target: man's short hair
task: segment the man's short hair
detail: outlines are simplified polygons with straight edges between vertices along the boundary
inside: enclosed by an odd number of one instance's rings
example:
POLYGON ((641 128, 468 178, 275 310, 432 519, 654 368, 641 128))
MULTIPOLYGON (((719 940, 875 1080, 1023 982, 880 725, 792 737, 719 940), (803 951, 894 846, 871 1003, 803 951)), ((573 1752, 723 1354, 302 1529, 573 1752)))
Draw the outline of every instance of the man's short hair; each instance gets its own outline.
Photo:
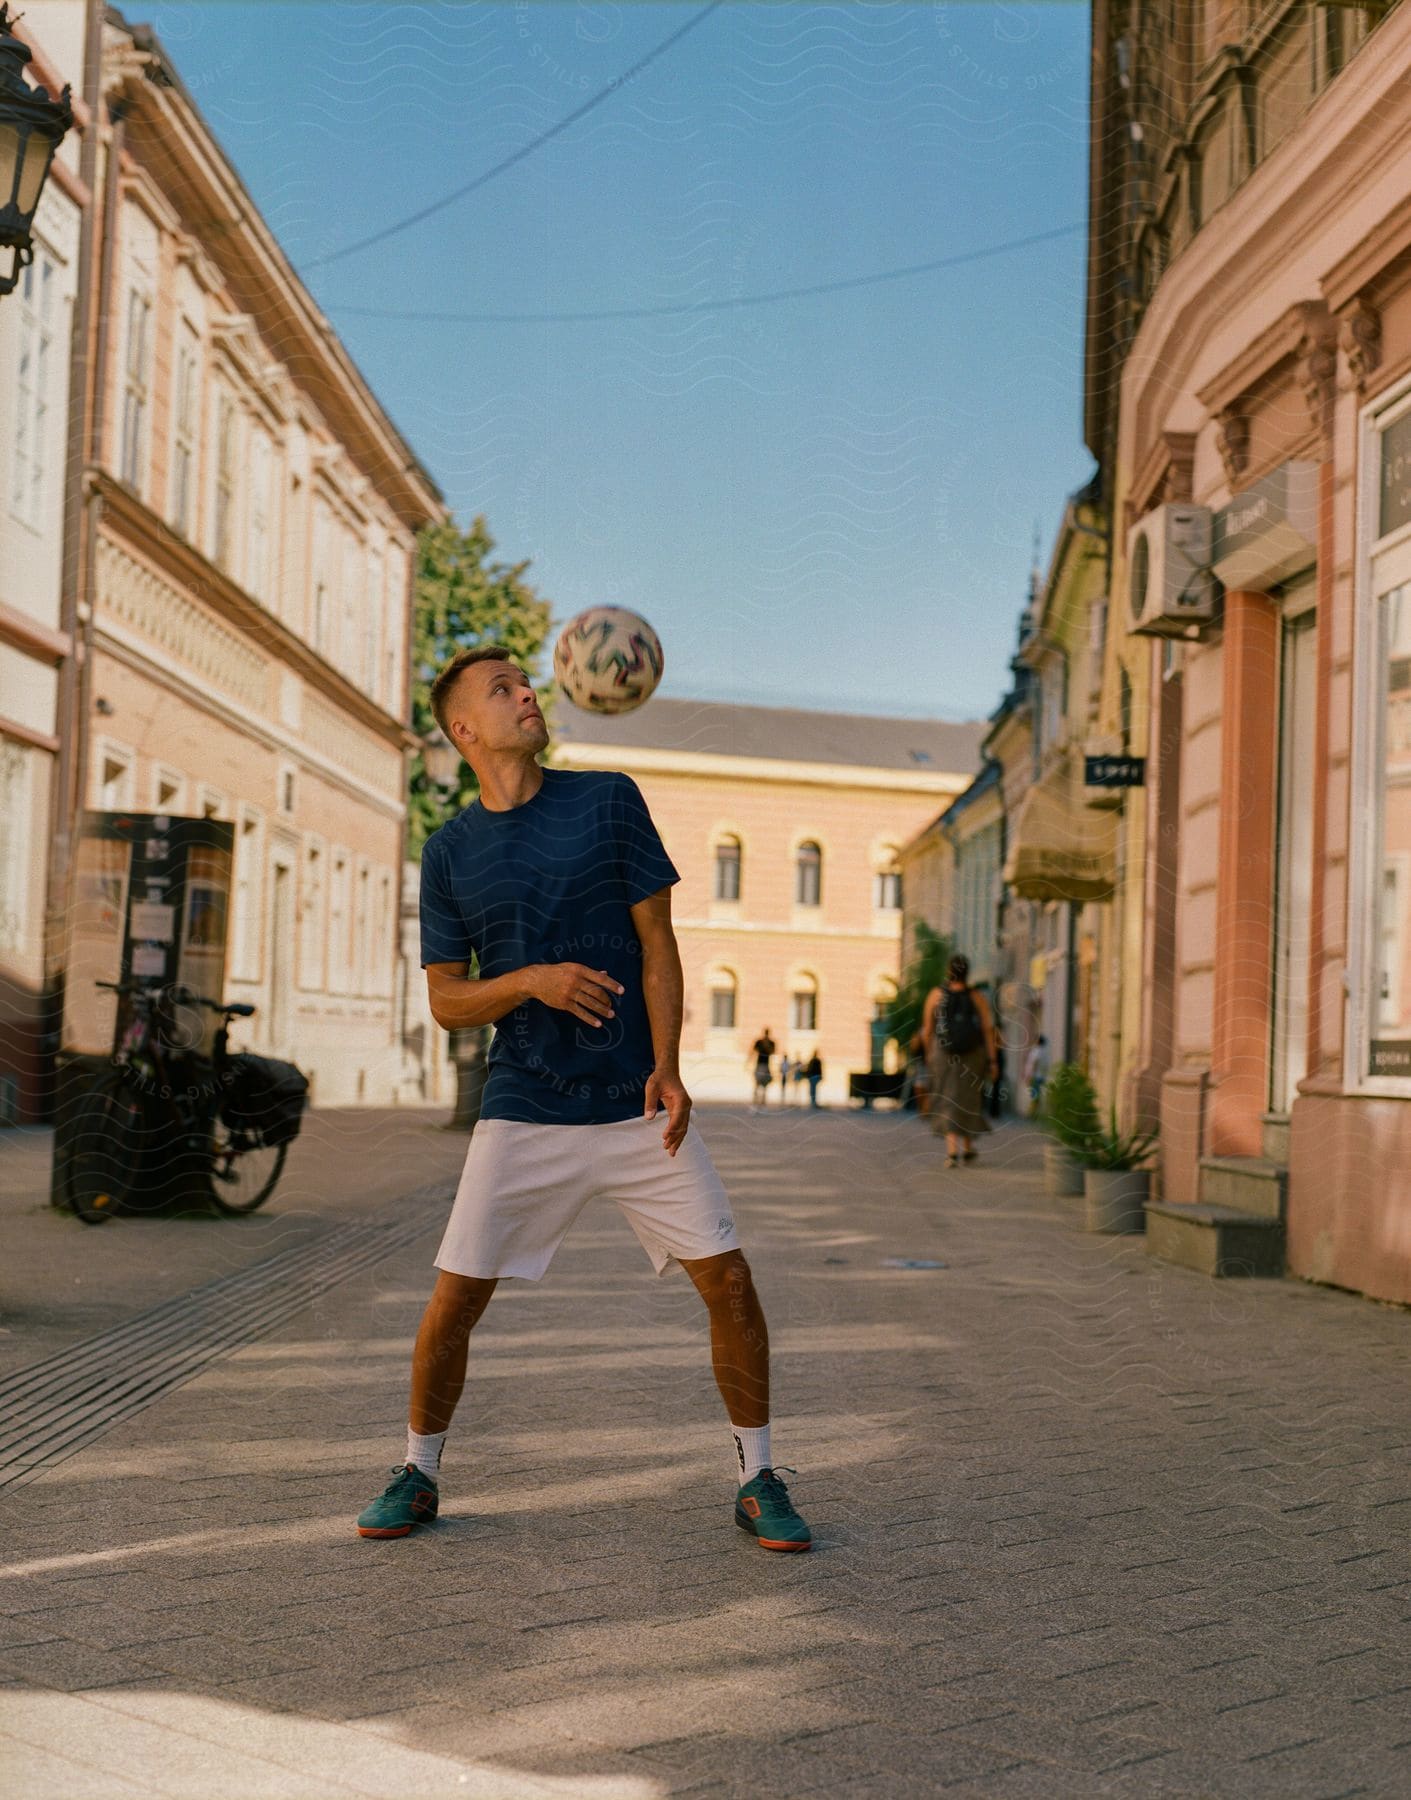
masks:
POLYGON ((509 650, 498 644, 484 644, 460 650, 437 675, 430 688, 429 703, 438 725, 449 740, 450 736, 447 714, 447 708, 452 691, 462 672, 473 664, 489 661, 504 661, 518 666, 509 650))

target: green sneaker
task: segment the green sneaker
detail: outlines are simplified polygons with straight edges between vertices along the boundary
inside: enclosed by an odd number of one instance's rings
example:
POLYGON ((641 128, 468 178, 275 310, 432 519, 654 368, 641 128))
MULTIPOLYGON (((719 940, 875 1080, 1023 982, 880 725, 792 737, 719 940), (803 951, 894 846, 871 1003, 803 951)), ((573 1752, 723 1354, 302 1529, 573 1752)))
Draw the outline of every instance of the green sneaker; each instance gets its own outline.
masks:
POLYGON ((735 1521, 738 1526, 752 1533, 761 1547, 776 1551, 807 1551, 811 1544, 811 1532, 790 1501, 785 1483, 773 1469, 765 1468, 738 1490, 735 1506, 735 1521))
POLYGON ((410 1463, 393 1467, 393 1479, 384 1492, 359 1514, 356 1525, 360 1536, 378 1538, 400 1537, 409 1533, 414 1525, 430 1523, 437 1515, 439 1501, 436 1481, 410 1463))

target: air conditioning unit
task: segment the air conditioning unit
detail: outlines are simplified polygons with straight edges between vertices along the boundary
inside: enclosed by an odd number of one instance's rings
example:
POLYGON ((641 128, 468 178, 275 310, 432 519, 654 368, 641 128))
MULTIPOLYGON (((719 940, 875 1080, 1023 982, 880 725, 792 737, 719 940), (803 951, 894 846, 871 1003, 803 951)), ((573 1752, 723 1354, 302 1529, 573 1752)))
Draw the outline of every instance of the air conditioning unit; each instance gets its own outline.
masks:
POLYGON ((1211 571, 1212 543, 1212 511, 1207 507, 1169 502, 1153 509, 1131 528, 1128 539, 1129 631, 1161 636, 1183 636, 1214 619, 1218 585, 1211 571))

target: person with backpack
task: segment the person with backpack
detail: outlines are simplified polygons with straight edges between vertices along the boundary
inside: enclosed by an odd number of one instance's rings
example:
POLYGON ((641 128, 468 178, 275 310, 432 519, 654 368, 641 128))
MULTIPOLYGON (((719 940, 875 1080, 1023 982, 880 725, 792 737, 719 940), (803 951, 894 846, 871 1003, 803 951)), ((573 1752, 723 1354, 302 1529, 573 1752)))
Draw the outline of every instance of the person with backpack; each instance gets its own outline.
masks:
POLYGON ((933 1132, 946 1135, 948 1168, 977 1158, 973 1138, 991 1129, 985 1106, 986 1085, 999 1078, 998 1043, 993 1016, 985 996, 968 985, 969 959, 957 953, 950 960, 946 982, 928 993, 923 1012, 922 1033, 930 1065, 930 1121, 933 1132))

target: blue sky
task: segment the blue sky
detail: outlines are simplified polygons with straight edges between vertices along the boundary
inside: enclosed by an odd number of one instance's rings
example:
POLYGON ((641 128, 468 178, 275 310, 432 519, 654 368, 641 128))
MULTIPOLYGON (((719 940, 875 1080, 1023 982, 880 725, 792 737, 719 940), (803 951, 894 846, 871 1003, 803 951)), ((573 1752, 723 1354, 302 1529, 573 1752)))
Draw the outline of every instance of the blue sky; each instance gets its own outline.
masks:
POLYGON ((676 306, 842 280, 1079 225, 1085 210, 1087 8, 1077 5, 752 4, 731 0, 576 125, 478 192, 370 250, 310 265, 462 184, 563 117, 688 20, 698 7, 577 0, 362 5, 169 0, 123 10, 155 26, 219 140, 381 401, 465 521, 483 512, 504 559, 531 558, 530 578, 564 619, 585 605, 616 601, 646 614, 666 644, 665 694, 960 718, 988 713, 1002 692, 1037 524, 1044 560, 1066 496, 1092 468, 1080 439, 1082 230, 993 258, 842 293, 711 312, 586 323, 446 323, 365 317, 350 308, 527 314, 676 306))

